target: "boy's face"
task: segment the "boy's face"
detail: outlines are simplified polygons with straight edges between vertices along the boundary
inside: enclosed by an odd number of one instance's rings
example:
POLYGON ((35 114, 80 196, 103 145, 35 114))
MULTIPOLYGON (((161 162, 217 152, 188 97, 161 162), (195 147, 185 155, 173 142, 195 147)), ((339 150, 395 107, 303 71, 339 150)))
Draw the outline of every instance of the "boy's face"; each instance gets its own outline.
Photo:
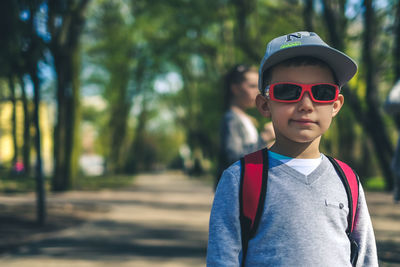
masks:
MULTIPOLYGON (((256 102, 258 110, 266 117, 270 117, 273 123, 276 136, 276 145, 282 145, 289 147, 298 143, 308 143, 317 142, 317 148, 321 136, 329 127, 333 118, 339 111, 343 103, 343 96, 339 94, 338 98, 335 102, 322 104, 313 102, 309 95, 306 91, 303 96, 298 102, 292 103, 285 103, 273 101, 258 94, 256 102)), ((274 83, 285 82, 308 84, 321 83, 334 83, 334 78, 332 73, 329 68, 315 65, 305 66, 288 66, 278 65, 272 69, 270 84, 274 83)))

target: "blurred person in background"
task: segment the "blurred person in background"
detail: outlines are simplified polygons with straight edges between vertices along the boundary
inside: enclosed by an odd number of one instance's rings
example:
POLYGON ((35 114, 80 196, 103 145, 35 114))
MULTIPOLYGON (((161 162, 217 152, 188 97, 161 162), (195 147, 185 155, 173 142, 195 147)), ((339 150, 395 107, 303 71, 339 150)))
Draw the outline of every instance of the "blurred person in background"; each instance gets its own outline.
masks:
POLYGON ((266 123, 260 135, 256 127, 256 119, 247 114, 246 110, 255 107, 255 99, 258 93, 258 79, 259 77, 257 69, 243 64, 240 64, 233 67, 225 76, 225 94, 224 98, 226 111, 221 121, 220 136, 220 151, 218 171, 215 183, 216 187, 223 170, 238 160, 244 155, 258 150, 266 146, 271 146, 275 137, 271 123, 266 123))
MULTIPOLYGON (((400 114, 400 80, 398 80, 394 86, 390 91, 386 99, 384 106, 385 111, 389 114, 393 115, 400 114)), ((394 201, 399 204, 400 198, 400 136, 399 138, 392 163, 392 168, 394 176, 395 181, 394 182, 394 201)))

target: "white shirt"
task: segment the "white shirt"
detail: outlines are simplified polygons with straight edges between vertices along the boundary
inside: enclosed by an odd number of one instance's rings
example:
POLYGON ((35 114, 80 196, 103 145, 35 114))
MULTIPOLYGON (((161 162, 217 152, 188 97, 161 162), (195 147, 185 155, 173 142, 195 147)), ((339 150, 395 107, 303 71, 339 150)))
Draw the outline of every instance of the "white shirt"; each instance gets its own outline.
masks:
POLYGON ((269 151, 268 152, 268 156, 277 160, 301 173, 305 175, 308 175, 314 171, 320 164, 322 160, 322 156, 321 154, 319 158, 311 159, 300 159, 288 157, 280 154, 269 151))

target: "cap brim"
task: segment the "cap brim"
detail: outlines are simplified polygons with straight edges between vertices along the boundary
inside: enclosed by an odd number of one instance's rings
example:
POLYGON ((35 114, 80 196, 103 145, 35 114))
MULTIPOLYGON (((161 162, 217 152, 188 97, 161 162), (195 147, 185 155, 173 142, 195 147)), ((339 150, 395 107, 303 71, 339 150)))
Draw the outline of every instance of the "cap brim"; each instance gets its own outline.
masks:
POLYGON ((268 58, 262 67, 262 73, 267 69, 287 59, 302 56, 309 56, 320 59, 328 64, 332 69, 335 73, 339 86, 343 86, 347 82, 356 74, 357 70, 357 64, 349 57, 340 51, 333 48, 327 46, 317 45, 302 45, 302 46, 287 48, 276 52, 268 58))

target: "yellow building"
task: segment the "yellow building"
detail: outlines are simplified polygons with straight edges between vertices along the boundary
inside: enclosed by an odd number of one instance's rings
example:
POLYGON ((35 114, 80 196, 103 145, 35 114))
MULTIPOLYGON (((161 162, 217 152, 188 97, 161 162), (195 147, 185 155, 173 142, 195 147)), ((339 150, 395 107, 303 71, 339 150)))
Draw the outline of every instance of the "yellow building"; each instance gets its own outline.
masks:
MULTIPOLYGON (((43 167, 45 174, 50 174, 52 170, 53 162, 52 154, 53 148, 52 144, 55 113, 54 107, 48 103, 42 102, 39 109, 40 119, 41 143, 41 147, 43 167)), ((12 102, 0 102, 0 164, 9 163, 12 159, 14 154, 14 150, 12 138, 12 102)), ((23 130, 24 118, 22 102, 18 101, 16 109, 17 133, 17 143, 20 150, 22 152, 23 141, 23 130)), ((31 160, 32 160, 31 164, 34 165, 36 160, 36 156, 35 152, 33 139, 32 138, 31 147, 31 160)), ((35 130, 32 122, 31 129, 31 136, 35 136, 35 130)), ((20 151, 19 156, 19 160, 22 160, 22 154, 20 151)), ((33 111, 33 106, 31 110, 33 111)))

